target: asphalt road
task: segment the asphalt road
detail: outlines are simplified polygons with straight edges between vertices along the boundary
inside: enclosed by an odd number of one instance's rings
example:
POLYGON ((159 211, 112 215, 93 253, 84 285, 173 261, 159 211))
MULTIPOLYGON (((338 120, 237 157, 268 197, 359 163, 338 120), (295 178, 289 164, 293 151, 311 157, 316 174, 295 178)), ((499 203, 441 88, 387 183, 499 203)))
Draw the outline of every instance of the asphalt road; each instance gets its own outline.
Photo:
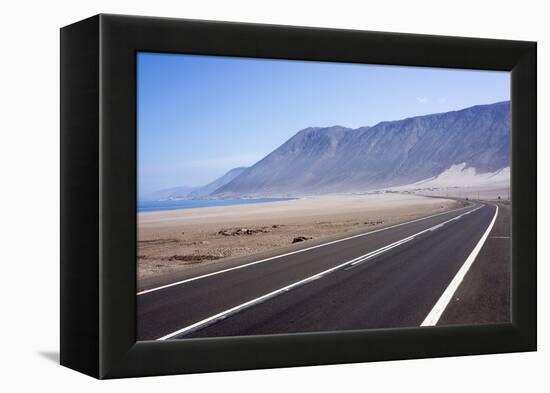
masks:
POLYGON ((454 294, 452 299, 442 315, 438 325, 474 324, 491 323, 501 323, 510 322, 511 312, 511 235, 510 203, 498 203, 499 210, 494 227, 486 241, 474 264, 454 294))
POLYGON ((496 209, 494 205, 475 204, 462 209, 338 240, 329 244, 310 247, 275 258, 197 277, 189 277, 177 284, 165 287, 152 287, 138 294, 138 340, 144 340, 343 330, 356 329, 419 326, 433 308, 494 220, 496 209))

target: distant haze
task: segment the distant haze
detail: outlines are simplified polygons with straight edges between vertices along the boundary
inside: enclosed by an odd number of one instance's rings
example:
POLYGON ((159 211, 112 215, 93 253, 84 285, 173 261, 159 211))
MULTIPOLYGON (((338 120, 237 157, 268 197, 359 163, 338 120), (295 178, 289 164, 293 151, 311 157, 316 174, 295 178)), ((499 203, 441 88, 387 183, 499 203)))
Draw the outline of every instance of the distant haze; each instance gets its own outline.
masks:
POLYGON ((324 128, 312 127, 300 131, 265 157, 250 167, 234 168, 218 179, 200 188, 172 188, 156 194, 165 198, 224 198, 313 195, 332 193, 358 192, 413 184, 458 186, 509 181, 510 149, 510 102, 502 102, 489 105, 482 105, 451 112, 410 118, 399 121, 383 122, 371 127, 353 129, 337 126, 324 128))
MULTIPOLYGON (((509 100, 509 72, 480 71, 316 62, 235 58, 226 57, 140 53, 138 58, 138 190, 140 199, 167 195, 186 195, 219 179, 232 169, 253 166, 304 129, 332 130, 328 143, 335 143, 339 152, 344 140, 352 136, 367 135, 367 125, 382 135, 384 127, 378 123, 452 111, 479 105, 509 100), (342 126, 342 136, 334 125, 342 126)), ((315 168, 311 168, 311 178, 303 184, 337 190, 336 184, 314 185, 315 168)), ((303 179, 310 171, 298 166, 293 174, 303 179)), ((387 182, 381 172, 376 181, 381 184, 387 182)), ((376 151, 371 150, 368 157, 374 157, 376 151)), ((398 174, 406 176, 403 167, 398 174)), ((372 168, 377 164, 367 160, 372 168)), ((390 128, 384 134, 389 138, 390 128)))
POLYGON ((146 199, 155 200, 167 199, 184 198, 201 198, 206 197, 214 193, 218 189, 231 181, 246 169, 246 167, 238 167, 230 170, 222 176, 203 186, 194 187, 182 186, 159 190, 150 194, 146 199))

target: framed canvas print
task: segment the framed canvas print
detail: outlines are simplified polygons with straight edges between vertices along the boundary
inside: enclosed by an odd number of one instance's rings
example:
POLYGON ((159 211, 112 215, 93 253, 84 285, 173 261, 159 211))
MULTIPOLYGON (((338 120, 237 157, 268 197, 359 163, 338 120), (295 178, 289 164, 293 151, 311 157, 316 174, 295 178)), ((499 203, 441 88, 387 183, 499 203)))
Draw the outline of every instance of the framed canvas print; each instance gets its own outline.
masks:
POLYGON ((106 378, 512 352, 536 350, 536 43, 528 42, 108 15, 99 15, 61 29, 61 364, 97 378, 106 378))

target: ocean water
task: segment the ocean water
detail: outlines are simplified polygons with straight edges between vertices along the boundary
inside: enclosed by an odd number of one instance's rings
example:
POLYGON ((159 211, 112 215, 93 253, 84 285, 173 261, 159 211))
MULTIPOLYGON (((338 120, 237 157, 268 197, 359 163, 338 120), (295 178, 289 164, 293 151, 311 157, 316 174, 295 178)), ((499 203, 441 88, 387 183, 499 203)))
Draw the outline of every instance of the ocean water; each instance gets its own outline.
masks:
POLYGON ((296 198, 258 198, 256 199, 230 199, 208 200, 177 200, 155 201, 146 201, 138 202, 138 212, 146 212, 161 211, 181 209, 202 208, 206 207, 239 205, 264 203, 291 200, 296 198))

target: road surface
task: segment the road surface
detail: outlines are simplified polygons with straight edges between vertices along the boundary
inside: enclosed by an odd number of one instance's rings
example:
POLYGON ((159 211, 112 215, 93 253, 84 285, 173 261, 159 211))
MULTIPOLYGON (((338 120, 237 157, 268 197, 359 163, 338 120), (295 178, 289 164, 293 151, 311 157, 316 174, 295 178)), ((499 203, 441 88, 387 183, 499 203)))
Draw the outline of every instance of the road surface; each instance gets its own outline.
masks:
POLYGON ((138 295, 138 340, 149 340, 342 330, 420 326, 437 324, 469 270, 493 228, 498 214, 498 206, 490 204, 474 203, 467 207, 309 247, 305 243, 303 249, 278 256, 239 265, 141 289, 138 295))

